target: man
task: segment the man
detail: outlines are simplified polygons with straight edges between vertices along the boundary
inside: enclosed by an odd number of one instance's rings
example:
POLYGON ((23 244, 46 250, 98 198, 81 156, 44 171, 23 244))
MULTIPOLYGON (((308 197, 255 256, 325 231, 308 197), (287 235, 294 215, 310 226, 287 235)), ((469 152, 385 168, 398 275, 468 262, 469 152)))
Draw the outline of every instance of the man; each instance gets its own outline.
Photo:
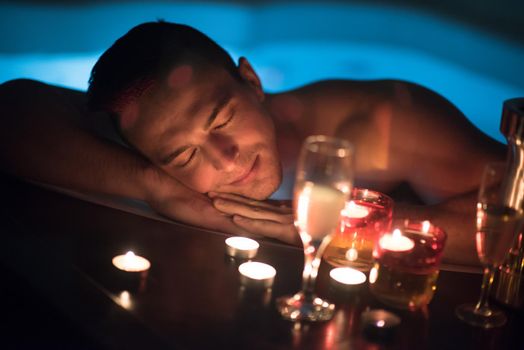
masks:
POLYGON ((263 201, 277 189, 282 181, 289 183, 300 146, 305 137, 312 134, 325 134, 349 139, 356 147, 356 184, 389 193, 401 185, 410 187, 428 206, 396 206, 396 216, 427 217, 448 230, 448 258, 460 262, 474 262, 476 258, 473 248, 474 196, 484 163, 504 158, 505 148, 481 133, 448 101, 423 87, 400 81, 355 82, 351 81, 323 81, 278 94, 265 94, 258 76, 244 57, 236 65, 225 51, 210 39, 193 28, 172 23, 158 22, 139 25, 121 38, 103 54, 93 69, 87 94, 27 80, 12 81, 0 86, 0 101, 4 126, 1 131, 1 163, 5 171, 27 178, 79 190, 142 199, 158 212, 172 218, 192 224, 233 233, 255 233, 294 243, 298 242, 290 209, 263 201), (122 139, 108 133, 111 121, 115 124, 122 139))

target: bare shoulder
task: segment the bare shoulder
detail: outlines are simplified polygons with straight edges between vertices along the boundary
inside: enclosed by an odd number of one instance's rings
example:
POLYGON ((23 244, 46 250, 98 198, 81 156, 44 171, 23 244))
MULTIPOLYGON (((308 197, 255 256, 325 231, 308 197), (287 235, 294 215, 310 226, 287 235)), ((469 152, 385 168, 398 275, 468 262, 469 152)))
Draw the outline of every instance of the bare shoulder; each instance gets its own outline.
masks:
POLYGON ((26 111, 30 111, 43 108, 60 109, 73 109, 79 113, 86 113, 86 97, 84 92, 63 87, 55 86, 38 81, 29 79, 16 79, 4 83, 0 85, 0 100, 6 105, 18 110, 22 109, 26 111))
POLYGON ((78 98, 85 97, 85 93, 81 91, 63 87, 48 84, 40 81, 29 79, 14 79, 0 84, 0 93, 3 94, 10 92, 14 92, 20 94, 33 92, 48 93, 60 94, 66 96, 75 96, 78 98))
POLYGON ((288 104, 294 106, 293 110, 303 110, 301 114, 303 121, 308 125, 308 129, 303 132, 307 134, 320 133, 330 135, 336 134, 341 123, 356 116, 361 116, 368 113, 376 105, 388 99, 391 94, 391 88, 389 84, 383 81, 364 81, 342 80, 324 80, 309 84, 281 94, 280 98, 290 101, 288 104))
POLYGON ((308 103, 311 110, 315 111, 315 115, 325 120, 328 114, 330 119, 341 121, 354 115, 370 114, 378 106, 388 103, 394 103, 399 90, 407 89, 410 84, 406 82, 394 80, 323 80, 303 86, 292 92, 308 103))
POLYGON ((323 80, 299 88, 284 94, 288 96, 294 96, 304 106, 306 119, 310 127, 309 133, 320 133, 350 138, 356 143, 355 137, 362 136, 377 123, 386 124, 378 119, 384 119, 388 111, 395 109, 399 99, 399 95, 409 95, 412 86, 406 82, 394 80, 371 80, 367 81, 345 80, 323 80))
POLYGON ((316 105, 323 106, 334 103, 338 105, 342 103, 346 105, 350 104, 355 105, 359 105, 368 104, 390 98, 392 95, 396 84, 401 84, 402 82, 387 80, 371 80, 367 81, 347 80, 322 80, 300 87, 292 92, 307 99, 316 105))

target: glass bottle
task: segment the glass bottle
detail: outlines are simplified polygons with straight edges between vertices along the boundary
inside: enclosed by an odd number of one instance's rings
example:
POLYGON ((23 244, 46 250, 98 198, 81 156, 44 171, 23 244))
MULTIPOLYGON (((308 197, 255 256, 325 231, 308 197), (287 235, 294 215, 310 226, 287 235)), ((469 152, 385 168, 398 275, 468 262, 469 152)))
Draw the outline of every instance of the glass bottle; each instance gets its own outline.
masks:
MULTIPOLYGON (((504 101, 500 129, 502 133, 506 138, 508 146, 508 155, 507 160, 508 164, 507 173, 504 180, 505 196, 507 205, 518 210, 524 209, 524 98, 515 98, 504 101)), ((496 273, 493 290, 493 297, 499 302, 514 308, 522 308, 524 305, 524 226, 517 235, 513 246, 508 253, 504 262, 496 273)))

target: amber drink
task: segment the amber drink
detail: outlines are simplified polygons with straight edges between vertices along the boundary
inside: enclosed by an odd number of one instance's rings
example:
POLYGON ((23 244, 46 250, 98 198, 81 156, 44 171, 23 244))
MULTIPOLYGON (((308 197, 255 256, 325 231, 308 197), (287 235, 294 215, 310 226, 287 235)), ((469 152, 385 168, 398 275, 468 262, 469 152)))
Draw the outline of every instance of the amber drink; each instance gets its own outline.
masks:
POLYGON ((428 221, 406 221, 402 227, 380 237, 373 253, 375 261, 369 276, 370 290, 378 299, 387 305, 403 309, 415 310, 428 304, 433 297, 436 287, 440 262, 446 239, 445 232, 428 221))
POLYGON ((352 192, 352 198, 343 211, 337 230, 331 242, 324 253, 323 258, 330 264, 338 267, 347 266, 358 269, 362 271, 369 271, 372 266, 372 255, 375 243, 382 232, 389 232, 391 225, 393 200, 389 197, 379 192, 360 188, 354 188, 352 192))

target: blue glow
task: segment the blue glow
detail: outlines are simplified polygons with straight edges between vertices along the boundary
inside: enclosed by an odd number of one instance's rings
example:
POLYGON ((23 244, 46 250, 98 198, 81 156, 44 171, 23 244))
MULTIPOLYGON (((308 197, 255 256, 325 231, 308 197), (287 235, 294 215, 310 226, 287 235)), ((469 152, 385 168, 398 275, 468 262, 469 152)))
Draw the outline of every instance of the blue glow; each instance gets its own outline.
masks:
POLYGON ((246 56, 253 63, 268 91, 274 92, 299 86, 316 80, 333 78, 366 79, 394 78, 412 81, 426 86, 440 93, 454 103, 483 131, 499 140, 504 140, 498 131, 502 102, 506 99, 524 95, 524 70, 520 68, 524 60, 524 48, 488 33, 427 13, 405 8, 334 3, 330 4, 303 4, 291 3, 262 5, 201 3, 159 3, 143 4, 131 2, 127 4, 31 5, 0 4, 0 31, 5 34, 0 42, 0 82, 21 77, 32 78, 55 84, 86 90, 90 70, 100 53, 120 36, 136 24, 161 18, 194 26, 209 35, 231 52, 233 57, 246 56))

